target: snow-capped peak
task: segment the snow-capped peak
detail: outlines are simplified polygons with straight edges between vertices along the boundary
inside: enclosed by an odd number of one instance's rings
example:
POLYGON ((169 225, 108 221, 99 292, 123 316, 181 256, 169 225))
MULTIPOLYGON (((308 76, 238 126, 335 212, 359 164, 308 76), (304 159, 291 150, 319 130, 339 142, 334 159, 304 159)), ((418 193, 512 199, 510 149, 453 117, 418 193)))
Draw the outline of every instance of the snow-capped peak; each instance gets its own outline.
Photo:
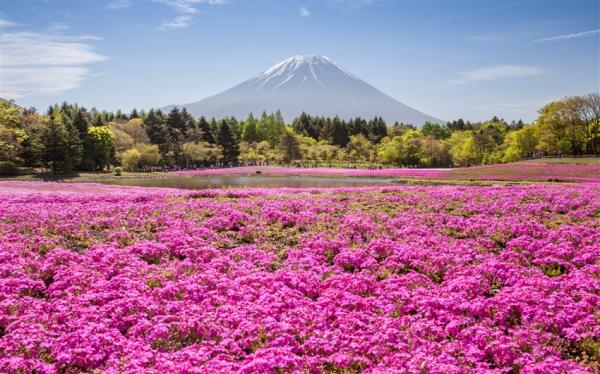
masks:
POLYGON ((278 63, 256 76, 246 81, 243 85, 256 91, 267 90, 297 89, 304 87, 312 87, 316 86, 334 88, 342 82, 350 80, 359 80, 345 69, 340 66, 327 57, 315 55, 295 55, 284 60, 278 63))

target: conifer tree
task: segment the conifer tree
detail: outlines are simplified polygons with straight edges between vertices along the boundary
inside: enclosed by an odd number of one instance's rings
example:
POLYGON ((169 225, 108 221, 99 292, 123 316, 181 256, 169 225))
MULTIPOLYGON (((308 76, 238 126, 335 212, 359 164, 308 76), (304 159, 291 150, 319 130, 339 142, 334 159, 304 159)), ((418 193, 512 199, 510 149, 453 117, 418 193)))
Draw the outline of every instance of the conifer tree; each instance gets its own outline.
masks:
POLYGON ((201 132, 201 140, 206 142, 210 144, 215 144, 216 142, 209 124, 204 116, 201 116, 198 122, 198 127, 201 132))
POLYGON ((66 153, 66 146, 67 132, 65 127, 64 118, 61 110, 56 107, 49 111, 50 115, 43 129, 41 136, 41 141, 43 148, 43 159, 50 167, 53 172, 57 173, 62 170, 63 165, 66 153))
POLYGON ((222 120, 219 125, 219 129, 218 133, 217 140, 218 145, 222 147, 223 151, 223 160, 226 162, 235 162, 239 154, 239 146, 226 120, 222 120))

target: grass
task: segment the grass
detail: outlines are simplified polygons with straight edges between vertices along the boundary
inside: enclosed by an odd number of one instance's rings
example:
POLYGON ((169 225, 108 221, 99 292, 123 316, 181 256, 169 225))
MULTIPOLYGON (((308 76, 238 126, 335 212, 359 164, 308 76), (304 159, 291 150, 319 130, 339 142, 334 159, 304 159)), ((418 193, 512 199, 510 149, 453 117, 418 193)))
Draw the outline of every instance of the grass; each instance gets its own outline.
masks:
POLYGON ((108 180, 131 179, 159 179, 173 176, 170 174, 159 172, 129 172, 123 171, 121 176, 115 176, 112 171, 104 171, 100 172, 80 172, 65 174, 55 174, 51 172, 33 172, 20 174, 12 176, 0 176, 0 180, 22 180, 64 182, 95 182, 108 180))
POLYGON ((520 161, 523 163, 537 163, 558 164, 600 164, 600 157, 583 157, 579 158, 571 157, 567 157, 563 158, 544 158, 528 160, 520 161))

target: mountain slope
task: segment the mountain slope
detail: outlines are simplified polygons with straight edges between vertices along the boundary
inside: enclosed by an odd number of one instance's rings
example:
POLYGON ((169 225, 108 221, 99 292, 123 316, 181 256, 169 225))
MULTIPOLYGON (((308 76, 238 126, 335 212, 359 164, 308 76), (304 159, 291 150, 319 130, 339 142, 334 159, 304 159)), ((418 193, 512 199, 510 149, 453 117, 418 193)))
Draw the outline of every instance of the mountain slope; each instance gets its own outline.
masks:
POLYGON ((230 89, 200 101, 176 106, 184 107, 193 115, 221 118, 225 116, 234 116, 244 118, 251 112, 258 116, 264 110, 270 113, 280 109, 285 119, 289 121, 304 111, 312 115, 320 115, 332 117, 337 115, 345 119, 359 116, 365 118, 380 116, 390 123, 395 121, 420 125, 426 121, 441 123, 441 121, 416 110, 388 96, 355 76, 326 57, 310 55, 306 56, 299 55, 287 59, 277 64, 258 75, 249 79, 230 89))

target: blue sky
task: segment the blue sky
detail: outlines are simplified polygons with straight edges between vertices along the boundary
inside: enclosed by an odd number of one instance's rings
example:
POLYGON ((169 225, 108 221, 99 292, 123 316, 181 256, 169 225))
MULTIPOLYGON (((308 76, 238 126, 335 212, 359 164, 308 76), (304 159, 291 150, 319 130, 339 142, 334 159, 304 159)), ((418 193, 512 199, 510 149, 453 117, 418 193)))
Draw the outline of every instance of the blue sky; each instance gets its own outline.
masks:
POLYGON ((317 54, 327 56, 387 94, 430 115, 447 120, 459 118, 482 120, 496 115, 509 119, 533 120, 539 107, 549 101, 567 95, 600 91, 600 2, 595 0, 207 0, 5 0, 0 3, 0 96, 14 98, 19 104, 44 110, 48 105, 65 100, 108 110, 158 107, 195 101, 224 90, 294 54, 317 54))

